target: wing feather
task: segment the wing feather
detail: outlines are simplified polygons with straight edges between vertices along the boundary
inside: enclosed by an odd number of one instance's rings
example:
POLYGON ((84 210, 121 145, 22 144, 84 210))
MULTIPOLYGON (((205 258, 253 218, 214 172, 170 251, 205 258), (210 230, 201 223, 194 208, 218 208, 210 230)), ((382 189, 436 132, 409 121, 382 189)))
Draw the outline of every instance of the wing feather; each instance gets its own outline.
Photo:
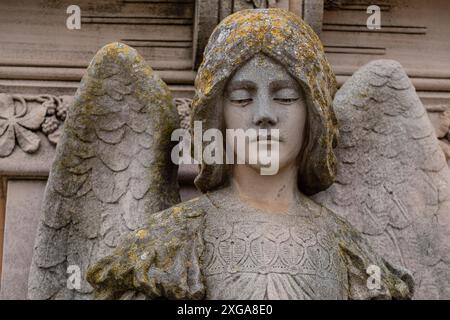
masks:
POLYGON ((167 133, 178 127, 178 115, 168 88, 137 53, 134 49, 119 43, 113 43, 102 48, 93 59, 81 83, 69 112, 51 171, 46 189, 42 215, 37 237, 29 281, 29 298, 34 299, 44 299, 57 298, 72 299, 91 298, 92 289, 85 279, 85 273, 90 263, 108 255, 117 244, 121 236, 144 225, 150 214, 164 209, 180 201, 176 176, 177 166, 170 161, 170 153, 173 143, 167 133), (72 290, 67 285, 67 266, 77 266, 81 272, 81 286, 72 290))
POLYGON ((315 196, 316 200, 347 219, 364 234, 376 251, 392 263, 408 268, 413 272, 417 283, 415 298, 450 298, 450 174, 446 161, 425 110, 419 99, 411 82, 400 64, 390 60, 377 60, 361 68, 344 84, 335 97, 334 106, 340 127, 340 137, 336 152, 339 162, 336 182, 327 190, 315 196))

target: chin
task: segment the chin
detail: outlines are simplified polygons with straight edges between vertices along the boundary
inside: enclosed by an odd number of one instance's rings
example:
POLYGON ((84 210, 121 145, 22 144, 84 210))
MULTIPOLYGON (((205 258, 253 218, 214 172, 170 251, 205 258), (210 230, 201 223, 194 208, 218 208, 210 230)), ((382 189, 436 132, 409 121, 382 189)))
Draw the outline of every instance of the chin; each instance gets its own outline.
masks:
MULTIPOLYGON (((271 155, 271 159, 273 161, 272 159, 275 159, 275 161, 278 161, 278 166, 273 165, 273 162, 270 163, 270 165, 266 165, 258 161, 258 163, 254 164, 249 164, 250 167, 256 171, 261 172, 262 169, 266 169, 270 167, 274 168, 274 167, 278 169, 275 171, 279 172, 283 165, 286 165, 287 162, 285 161, 279 161, 279 153, 276 153, 271 155)), ((262 158, 260 157, 258 157, 258 160, 262 158)))

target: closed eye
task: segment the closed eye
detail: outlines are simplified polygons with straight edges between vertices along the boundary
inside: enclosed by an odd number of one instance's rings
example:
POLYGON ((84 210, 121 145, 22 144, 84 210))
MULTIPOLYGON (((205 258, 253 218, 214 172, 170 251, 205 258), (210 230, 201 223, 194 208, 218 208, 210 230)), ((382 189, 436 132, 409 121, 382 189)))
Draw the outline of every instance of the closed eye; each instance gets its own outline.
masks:
POLYGON ((230 99, 231 102, 236 105, 241 106, 245 106, 251 103, 254 100, 251 98, 247 98, 245 99, 230 99))
POLYGON ((287 104, 285 105, 291 104, 299 100, 299 98, 274 98, 273 100, 281 104, 287 104))

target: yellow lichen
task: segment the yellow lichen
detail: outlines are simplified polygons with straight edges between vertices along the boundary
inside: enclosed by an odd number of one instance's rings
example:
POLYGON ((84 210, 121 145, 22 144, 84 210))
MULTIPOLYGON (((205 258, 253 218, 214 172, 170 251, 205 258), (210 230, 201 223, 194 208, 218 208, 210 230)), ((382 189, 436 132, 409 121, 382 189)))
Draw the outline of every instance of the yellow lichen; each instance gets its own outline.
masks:
POLYGON ((172 209, 172 213, 175 215, 179 215, 183 210, 182 207, 176 206, 175 205, 172 209))
POLYGON ((148 231, 146 229, 142 229, 137 232, 136 233, 136 237, 140 239, 144 239, 148 234, 148 231))

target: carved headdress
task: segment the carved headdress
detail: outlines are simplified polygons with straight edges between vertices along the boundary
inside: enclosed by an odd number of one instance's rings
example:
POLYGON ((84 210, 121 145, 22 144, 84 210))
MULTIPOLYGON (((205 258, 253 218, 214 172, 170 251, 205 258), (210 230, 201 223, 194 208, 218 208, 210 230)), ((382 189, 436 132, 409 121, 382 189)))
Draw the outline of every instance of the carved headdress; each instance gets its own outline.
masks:
MULTIPOLYGON (((192 121, 202 121, 203 132, 210 128, 222 128, 222 110, 218 110, 217 99, 223 91, 227 81, 236 70, 255 55, 261 53, 272 58, 284 66, 287 70, 300 84, 307 97, 309 138, 306 144, 307 159, 300 165, 299 176, 299 188, 307 194, 313 194, 330 186, 334 181, 336 169, 336 159, 333 152, 337 136, 337 121, 332 109, 332 103, 336 88, 335 77, 327 60, 321 43, 317 35, 301 18, 290 12, 275 8, 273 9, 244 10, 227 17, 216 27, 205 50, 203 61, 199 69, 195 84, 196 94, 194 99, 192 121)), ((203 191, 211 190, 223 184, 226 178, 225 165, 209 165, 202 162, 199 176, 195 180, 196 186, 203 191)))

